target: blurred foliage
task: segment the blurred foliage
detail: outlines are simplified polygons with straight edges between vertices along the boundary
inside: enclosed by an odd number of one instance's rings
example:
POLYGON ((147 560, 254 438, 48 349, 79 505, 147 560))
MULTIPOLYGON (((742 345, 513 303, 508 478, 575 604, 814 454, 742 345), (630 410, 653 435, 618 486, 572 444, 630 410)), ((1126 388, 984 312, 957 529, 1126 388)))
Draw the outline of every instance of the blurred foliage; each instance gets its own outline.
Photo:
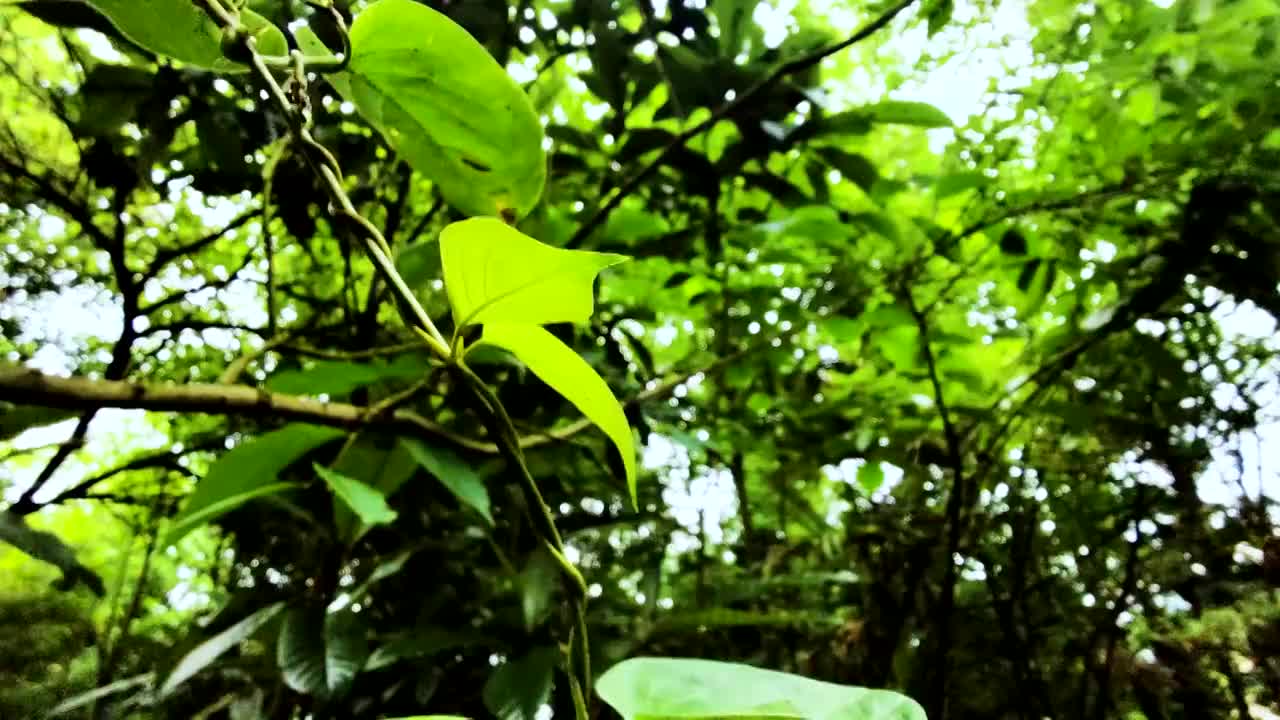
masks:
MULTIPOLYGON (((547 244, 633 256, 598 280, 591 326, 549 328, 588 360, 623 402, 643 452, 635 512, 614 444, 520 365, 497 353, 475 360, 531 443, 528 461, 590 586, 591 653, 598 673, 631 656, 664 655, 740 661, 832 682, 904 691, 937 718, 1242 718, 1280 713, 1280 547, 1276 529, 1280 244, 1280 5, 1274 0, 1185 0, 1112 2, 920 0, 860 38, 891 3, 433 0, 522 82, 546 128, 549 161, 545 193, 518 228, 547 244), (808 65, 795 60, 855 36, 859 42, 808 65)), ((0 3, 0 349, 8 366, 144 384, 228 383, 370 407, 390 398, 434 427, 376 426, 235 466, 246 487, 279 483, 283 492, 250 498, 168 547, 163 538, 218 458, 286 426, 274 413, 198 414, 108 410, 84 414, 16 404, 0 389, 0 475, 7 532, 0 550, 0 718, 370 718, 438 714, 530 720, 545 701, 560 718, 574 714, 557 662, 569 608, 510 471, 494 452, 466 389, 430 364, 347 227, 329 220, 323 188, 299 154, 276 156, 287 127, 249 74, 221 75, 156 59, 79 1, 0 3), (395 521, 364 528, 313 468, 322 462, 387 496, 395 521)), ((318 138, 342 164, 354 204, 390 238, 401 270, 448 334, 436 236, 459 215, 320 79, 310 85, 318 138)), ((301 18, 330 45, 336 36, 327 16, 293 0, 248 0, 282 30, 301 18)), ((366 3, 337 2, 351 16, 366 3)))

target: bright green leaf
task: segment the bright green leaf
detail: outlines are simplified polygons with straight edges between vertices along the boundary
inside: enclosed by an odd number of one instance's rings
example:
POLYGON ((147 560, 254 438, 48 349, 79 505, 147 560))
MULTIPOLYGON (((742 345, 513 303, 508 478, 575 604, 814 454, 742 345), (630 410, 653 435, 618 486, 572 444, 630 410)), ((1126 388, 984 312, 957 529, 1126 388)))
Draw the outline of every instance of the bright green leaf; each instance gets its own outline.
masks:
MULTIPOLYGON (((417 464, 404 447, 393 438, 385 438, 366 433, 354 443, 344 448, 331 465, 333 470, 359 481, 389 498, 417 471, 417 464)), ((334 521, 339 537, 351 542, 358 538, 361 531, 364 527, 346 503, 335 496, 334 501, 334 521)))
POLYGON ((636 499, 636 455, 632 433, 622 407, 605 382, 589 364, 545 329, 531 325, 490 324, 485 326, 481 341, 501 347, 511 352, 545 383, 562 395, 605 432, 618 448, 625 468, 627 486, 634 505, 636 499))
POLYGON ((883 467, 881 463, 877 461, 868 461, 857 468, 857 481, 860 487, 869 495, 874 493, 882 487, 885 481, 885 475, 883 467))
POLYGON ((160 689, 161 696, 168 695, 178 686, 211 664, 226 652, 251 637, 261 628, 273 619, 285 608, 285 602, 278 602, 263 607, 231 626, 200 644, 184 656, 179 662, 160 689))
POLYGON ((556 647, 543 647, 531 651, 522 657, 508 662, 495 669, 487 681, 482 693, 485 706, 500 720, 535 720, 538 709, 548 701, 553 684, 553 673, 560 653, 556 647))
POLYGON ((540 198, 546 175, 542 126, 523 91, 479 42, 445 15, 411 0, 379 0, 357 17, 350 31, 352 51, 348 72, 329 77, 332 85, 364 115, 411 166, 437 184, 447 202, 468 215, 526 215, 540 198))
POLYGON ((483 481, 473 468, 450 449, 442 446, 430 444, 418 438, 403 438, 400 443, 408 452, 410 456, 439 480, 463 504, 477 511, 489 525, 493 525, 489 497, 483 481))
POLYGON ((277 663, 281 670, 284 683, 297 692, 326 699, 340 698, 349 690, 356 676, 362 669, 369 653, 365 628, 358 615, 346 609, 333 613, 310 612, 303 609, 294 609, 287 614, 277 642, 277 663))
POLYGON ((890 124, 902 124, 928 128, 949 127, 953 124, 949 116, 941 110, 932 105, 923 102, 887 100, 863 108, 875 122, 890 124))
POLYGON ((334 493, 346 503, 366 525, 389 524, 395 520, 397 513, 388 506, 385 496, 378 490, 343 474, 317 464, 313 467, 334 493))
POLYGON ((627 720, 643 718, 802 718, 806 720, 925 720, 924 710, 911 699, 894 692, 839 685, 809 679, 801 676, 744 665, 705 660, 670 658, 633 658, 616 665, 599 678, 596 689, 601 697, 627 720))
POLYGON ((507 323, 543 324, 561 322, 585 323, 593 312, 592 282, 600 270, 628 260, 622 255, 560 249, 543 244, 494 218, 473 218, 448 225, 440 235, 440 246, 445 283, 455 322, 458 327, 496 322, 507 323))
MULTIPOLYGON (((85 0, 108 18, 121 34, 138 45, 160 55, 178 60, 193 66, 224 72, 245 71, 249 67, 225 59, 221 44, 221 31, 211 18, 191 0, 85 0)), ((263 55, 282 56, 288 53, 287 43, 282 33, 265 18, 249 10, 240 10, 241 24, 256 38, 258 51, 263 55)))
POLYGON ((192 530, 253 499, 296 487, 296 483, 280 482, 277 478, 279 473, 307 452, 343 434, 340 429, 301 424, 292 424, 249 441, 232 449, 220 457, 201 480, 181 511, 174 519, 164 539, 164 545, 172 545, 192 530))

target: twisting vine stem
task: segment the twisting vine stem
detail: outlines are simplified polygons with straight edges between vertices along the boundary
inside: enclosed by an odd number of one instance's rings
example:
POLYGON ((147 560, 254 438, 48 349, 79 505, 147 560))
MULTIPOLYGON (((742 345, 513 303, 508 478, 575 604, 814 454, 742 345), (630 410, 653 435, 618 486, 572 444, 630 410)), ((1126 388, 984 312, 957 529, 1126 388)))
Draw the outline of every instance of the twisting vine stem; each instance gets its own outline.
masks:
MULTIPOLYGON (((586 618, 587 585, 578 569, 568 558, 553 515, 527 465, 516 428, 496 394, 463 360, 439 331, 429 315, 397 271, 389 244, 379 229, 358 212, 345 189, 341 167, 331 152, 313 138, 311 110, 306 95, 307 71, 336 72, 345 69, 351 52, 346 26, 337 15, 344 51, 339 58, 310 58, 295 50, 286 61, 260 54, 253 36, 245 32, 239 21, 238 11, 219 0, 193 0, 221 26, 226 43, 242 53, 266 87, 270 98, 287 119, 293 140, 288 146, 299 148, 309 165, 323 181, 330 196, 330 215, 353 225, 369 257, 400 300, 406 324, 415 329, 431 351, 466 382, 479 401, 484 419, 499 449, 516 471, 535 526, 544 544, 560 565, 574 613, 569 646, 569 679, 576 720, 589 720, 586 698, 590 697, 592 682, 586 618), (282 86, 271 69, 288 70, 289 78, 282 86)), ((327 4, 308 2, 317 8, 333 10, 327 4)))

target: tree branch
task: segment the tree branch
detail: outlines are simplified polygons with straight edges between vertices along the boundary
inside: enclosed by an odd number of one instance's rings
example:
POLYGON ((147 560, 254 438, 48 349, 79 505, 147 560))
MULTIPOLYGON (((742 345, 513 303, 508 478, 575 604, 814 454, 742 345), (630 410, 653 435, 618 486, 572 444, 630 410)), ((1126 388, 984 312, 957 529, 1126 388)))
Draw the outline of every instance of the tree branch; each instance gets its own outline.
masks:
POLYGON ((916 0, 900 0, 889 9, 845 40, 826 48, 822 48, 782 64, 764 78, 716 110, 704 121, 682 132, 665 145, 654 159, 624 181, 617 191, 579 228, 566 244, 566 248, 577 248, 593 232, 604 223, 621 202, 674 153, 682 148, 692 139, 709 130, 755 97, 790 75, 807 69, 827 58, 868 38, 889 24, 894 18, 913 4, 916 0))

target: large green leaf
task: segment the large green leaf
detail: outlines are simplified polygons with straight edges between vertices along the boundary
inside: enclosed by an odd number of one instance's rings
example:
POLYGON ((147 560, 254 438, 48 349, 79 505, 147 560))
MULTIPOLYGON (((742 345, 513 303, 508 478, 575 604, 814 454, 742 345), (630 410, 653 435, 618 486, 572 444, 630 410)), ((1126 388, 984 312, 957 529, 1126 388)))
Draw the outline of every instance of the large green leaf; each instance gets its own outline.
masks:
POLYGON ((186 654, 178 663, 160 689, 161 696, 167 695, 182 683, 210 665, 226 652, 252 636, 285 608, 285 602, 277 602, 259 609, 243 619, 214 636, 206 640, 186 654))
POLYGON ((593 311, 592 281, 602 269, 626 261, 623 255, 559 249, 542 243, 493 218, 474 218, 449 225, 441 232, 440 245, 445 285, 457 327, 491 322, 537 324, 564 322, 585 323, 593 311))
POLYGON ((346 609, 334 613, 324 614, 298 609, 288 612, 277 643, 277 660, 285 683, 297 692, 326 699, 340 698, 349 690, 356 676, 362 669, 369 654, 366 630, 358 615, 346 609))
MULTIPOLYGON (((248 67, 224 58, 221 42, 221 31, 211 18, 191 0, 85 0, 88 4, 106 16, 122 35, 138 45, 160 55, 178 60, 191 65, 223 72, 244 71, 248 67)), ((246 9, 240 11, 241 24, 256 38, 258 50, 265 55, 281 56, 288 53, 287 43, 281 31, 260 15, 246 9)))
POLYGON ((317 464, 314 468, 319 476, 323 479, 337 497, 341 499, 365 525, 390 524, 398 515, 387 503, 386 498, 379 490, 339 472, 324 467, 317 464))
POLYGON ((585 360, 542 327, 534 325, 490 324, 485 326, 481 341, 507 349, 528 366, 531 371, 545 383, 562 395, 605 432, 617 447, 624 465, 627 485, 633 504, 636 500, 636 454, 632 433, 622 407, 605 382, 585 360))
POLYGON ((490 676, 485 685, 482 694, 485 705, 499 720, 535 720, 538 709, 548 701, 553 683, 553 673, 560 653, 556 647, 543 647, 532 650, 522 657, 499 666, 490 676))
POLYGON ((876 123, 901 124, 930 128, 953 126, 950 117, 934 106, 923 102, 887 100, 861 109, 870 115, 876 123))
POLYGON ((464 214, 523 217, 536 205, 546 179, 542 126, 525 94, 500 65, 467 31, 439 12, 410 0, 379 0, 358 16, 351 29, 352 56, 347 72, 330 78, 333 85, 384 135, 390 144, 413 168, 436 183, 447 201, 464 214))
POLYGON ((389 362, 379 360, 369 363, 329 360, 321 360, 303 369, 289 370, 275 374, 267 382, 268 389, 277 392, 301 395, 344 395, 360 387, 384 380, 418 378, 424 375, 428 367, 422 357, 414 354, 404 354, 389 362))
POLYGON ((894 692, 839 685, 746 665, 694 659, 668 658, 633 658, 616 665, 600 677, 596 687, 598 694, 626 720, 642 718, 794 718, 806 720, 925 720, 925 712, 913 700, 894 692))
POLYGON ((473 468, 450 449, 429 443, 417 438, 403 438, 401 443, 411 457, 438 479, 459 501, 477 511, 489 525, 493 525, 489 497, 483 481, 473 468))
POLYGON ((296 484, 277 480, 279 473, 307 452, 343 434, 340 429, 301 424, 292 424, 249 441, 225 453, 198 484, 181 511, 174 519, 164 539, 164 545, 172 545, 195 528, 255 498, 293 488, 296 484))

